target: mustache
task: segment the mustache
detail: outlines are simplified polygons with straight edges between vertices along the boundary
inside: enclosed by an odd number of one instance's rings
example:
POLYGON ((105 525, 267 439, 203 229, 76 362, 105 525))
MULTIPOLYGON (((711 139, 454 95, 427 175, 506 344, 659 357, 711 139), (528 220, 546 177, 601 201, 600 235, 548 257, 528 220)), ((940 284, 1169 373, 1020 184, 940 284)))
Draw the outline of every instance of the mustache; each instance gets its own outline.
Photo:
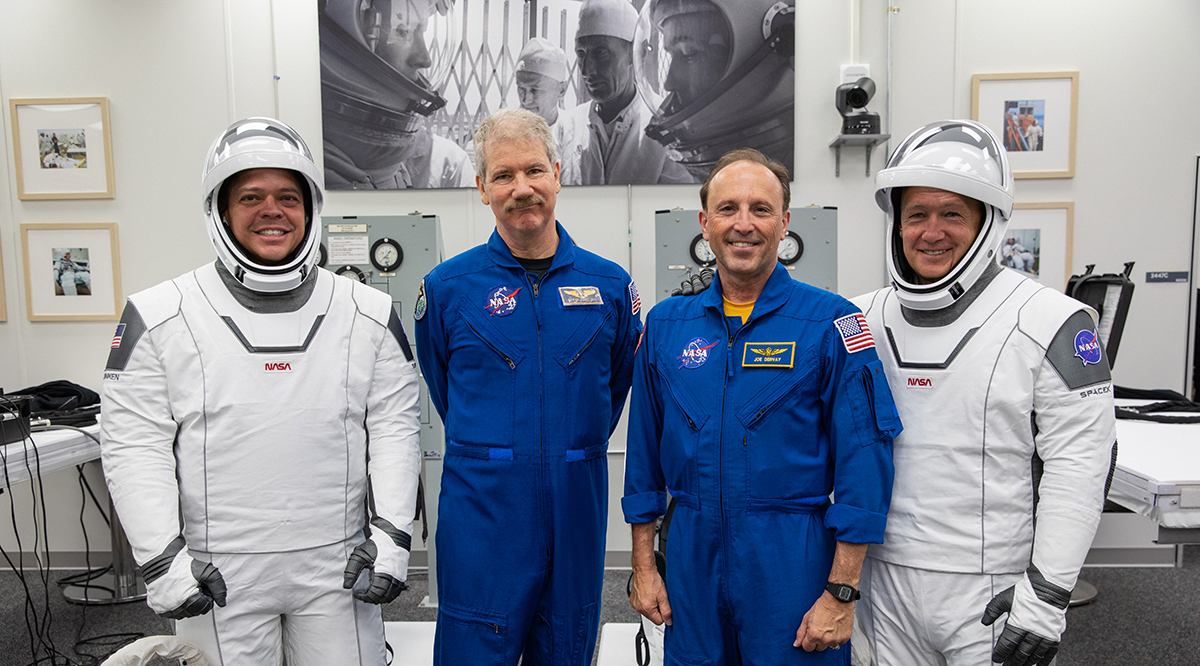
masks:
POLYGON ((536 195, 531 195, 531 196, 510 201, 504 207, 504 211, 509 212, 521 208, 529 207, 546 203, 545 199, 543 197, 536 195))

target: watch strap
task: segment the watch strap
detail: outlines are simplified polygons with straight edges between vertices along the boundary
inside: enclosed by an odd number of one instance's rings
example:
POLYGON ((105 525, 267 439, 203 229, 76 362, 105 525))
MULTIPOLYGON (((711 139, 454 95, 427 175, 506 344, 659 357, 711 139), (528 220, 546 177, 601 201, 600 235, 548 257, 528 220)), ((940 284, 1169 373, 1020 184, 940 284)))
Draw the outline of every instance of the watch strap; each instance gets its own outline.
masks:
POLYGON ((844 603, 855 601, 861 598, 861 594, 857 589, 850 585, 846 584, 827 582, 825 589, 837 600, 844 603))

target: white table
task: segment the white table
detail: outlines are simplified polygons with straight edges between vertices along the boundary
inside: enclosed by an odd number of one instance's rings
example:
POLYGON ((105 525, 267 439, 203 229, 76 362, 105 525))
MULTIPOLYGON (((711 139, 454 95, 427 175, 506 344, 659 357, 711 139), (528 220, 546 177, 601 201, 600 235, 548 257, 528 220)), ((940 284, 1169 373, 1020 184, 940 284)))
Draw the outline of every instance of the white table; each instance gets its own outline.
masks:
MULTIPOLYGON (((1109 499, 1139 514, 1153 519, 1159 526, 1159 543, 1168 544, 1200 543, 1200 424, 1167 424, 1148 421, 1117 419, 1118 457, 1109 499)), ((1125 401, 1120 404, 1144 404, 1150 401, 1125 401)))
MULTIPOLYGON (((8 485, 29 481, 35 475, 44 475, 95 460, 100 459, 100 446, 94 438, 99 436, 99 424, 82 428, 83 432, 72 429, 50 430, 32 433, 29 439, 4 445, 2 455, 8 485)), ((112 547, 112 572, 101 575, 89 581, 86 586, 75 585, 64 587, 63 594, 69 601, 87 604, 112 604, 145 599, 145 587, 138 573, 129 545, 110 499, 109 508, 110 531, 112 547)))
MULTIPOLYGON (((40 432, 34 432, 29 439, 4 445, 1 450, 8 484, 14 485, 30 480, 32 475, 49 473, 99 459, 100 451, 99 444, 86 435, 74 430, 52 430, 40 432)), ((99 436, 99 424, 82 428, 94 436, 99 436)), ((3 485, 4 478, 0 478, 0 485, 3 485)))

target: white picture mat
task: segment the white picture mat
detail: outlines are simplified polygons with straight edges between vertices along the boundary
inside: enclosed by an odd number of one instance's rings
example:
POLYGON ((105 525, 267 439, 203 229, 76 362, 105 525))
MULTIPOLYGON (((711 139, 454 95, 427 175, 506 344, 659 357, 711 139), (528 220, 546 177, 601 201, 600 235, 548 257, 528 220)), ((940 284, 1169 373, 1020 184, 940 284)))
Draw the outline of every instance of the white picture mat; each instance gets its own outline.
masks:
POLYGON ((118 318, 118 299, 114 256, 119 256, 114 250, 115 225, 105 225, 100 228, 47 228, 36 225, 21 225, 25 241, 25 256, 30 320, 36 320, 44 317, 73 319, 80 318, 118 318), (68 248, 88 248, 91 279, 91 295, 57 296, 55 292, 53 249, 68 248))
POLYGON ((1028 172, 1044 178, 1057 171, 1073 177, 1072 147, 1076 114, 1073 104, 1073 84, 1075 80, 1069 76, 1058 78, 1001 79, 982 79, 978 81, 978 102, 975 112, 976 118, 999 136, 1003 136, 1004 128, 1005 102, 1012 101, 1045 100, 1042 150, 1026 152, 1008 151, 1011 168, 1017 178, 1028 172))
POLYGON ((81 104, 16 105, 16 120, 20 135, 20 159, 25 195, 69 193, 86 193, 105 194, 108 189, 106 144, 101 105, 97 103, 81 104), (72 169, 42 169, 39 154, 38 130, 84 129, 87 154, 87 167, 72 169))
POLYGON ((1071 207, 1067 204, 1016 204, 1008 229, 1009 234, 1014 231, 1029 229, 1039 230, 1041 243, 1039 273, 1038 277, 1032 277, 1024 273, 1027 277, 1063 293, 1070 275, 1070 264, 1071 256, 1070 245, 1073 235, 1071 227, 1071 207))

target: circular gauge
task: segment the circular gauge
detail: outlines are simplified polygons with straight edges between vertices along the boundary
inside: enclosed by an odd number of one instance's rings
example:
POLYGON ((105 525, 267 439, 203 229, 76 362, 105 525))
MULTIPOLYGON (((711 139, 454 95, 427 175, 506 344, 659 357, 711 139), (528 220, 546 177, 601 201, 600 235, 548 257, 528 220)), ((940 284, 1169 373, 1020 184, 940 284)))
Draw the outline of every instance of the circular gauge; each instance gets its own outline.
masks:
POLYGON ((326 247, 324 243, 319 244, 318 260, 317 265, 320 267, 325 267, 327 263, 328 259, 328 255, 326 247))
POLYGON ((375 242, 372 246, 370 255, 372 264, 382 272, 393 272, 403 262, 403 252, 398 242, 388 238, 381 238, 375 242))
POLYGON ((712 250, 708 241, 704 239, 703 234, 697 234, 690 244, 689 252, 693 261, 701 266, 711 266, 715 264, 716 258, 712 250))
POLYGON ((778 259, 784 266, 789 266, 795 263, 803 256, 804 250, 804 244, 800 236, 794 232, 788 231, 778 247, 778 259))
POLYGON ((365 284, 367 279, 365 273, 358 268, 352 265, 346 265, 339 268, 334 271, 337 275, 345 277, 349 279, 353 279, 365 284))

